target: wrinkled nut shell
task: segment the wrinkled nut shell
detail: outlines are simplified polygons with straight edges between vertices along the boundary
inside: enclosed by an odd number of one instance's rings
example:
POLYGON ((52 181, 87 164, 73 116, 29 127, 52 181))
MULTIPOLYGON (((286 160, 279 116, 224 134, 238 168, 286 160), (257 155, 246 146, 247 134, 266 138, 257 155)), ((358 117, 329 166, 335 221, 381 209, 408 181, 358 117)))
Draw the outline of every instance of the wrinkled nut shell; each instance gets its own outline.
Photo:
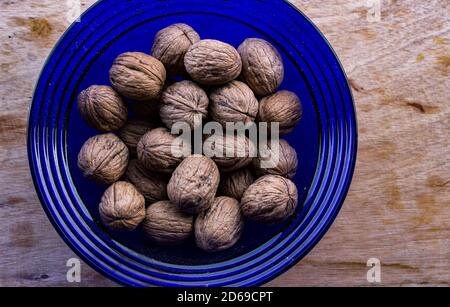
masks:
POLYGON ((142 225, 144 233, 151 239, 159 244, 170 246, 181 244, 190 238, 194 231, 194 216, 186 214, 182 212, 173 204, 169 201, 162 201, 154 204, 147 208, 146 217, 142 225))
POLYGON ((147 121, 137 119, 133 119, 126 124, 119 132, 118 134, 120 138, 127 146, 132 154, 135 155, 137 154, 137 146, 142 137, 147 133, 157 127, 151 123, 147 121))
POLYGON ((298 201, 298 194, 297 189, 294 183, 288 179, 287 179, 280 176, 268 175, 259 179, 252 185, 248 189, 245 193, 241 201, 241 205, 244 215, 248 218, 257 222, 272 224, 280 223, 294 214, 298 201))
POLYGON ((173 174, 168 186, 168 195, 170 200, 182 211, 191 214, 199 214, 209 208, 217 192, 220 178, 220 173, 215 163, 210 159, 204 156, 194 155, 185 159, 178 167, 173 174))
POLYGON ((162 104, 160 112, 161 118, 165 125, 170 129, 172 129, 173 125, 177 123, 187 123, 191 129, 196 129, 202 125, 202 120, 206 118, 208 114, 208 110, 209 100, 207 95, 204 90, 192 81, 181 81, 169 87, 163 92, 162 99, 162 104))
POLYGON ((117 182, 107 189, 102 198, 99 207, 100 216, 105 226, 113 230, 132 231, 145 219, 145 199, 136 189, 132 184, 125 182, 117 182))
POLYGON ((129 156, 129 151, 127 147, 118 137, 113 134, 105 134, 91 137, 83 146, 78 156, 78 166, 83 173, 84 176, 99 183, 111 184, 119 180, 125 172, 128 164, 129 156))
POLYGON ((271 147, 269 143, 267 147, 267 153, 265 150, 263 155, 259 155, 258 157, 253 160, 253 164, 256 174, 260 176, 267 175, 278 175, 290 179, 292 179, 296 174, 298 166, 298 161, 297 154, 294 148, 291 147, 288 142, 284 140, 280 140, 278 148, 272 146, 271 147), (269 163, 274 165, 269 167, 265 166, 264 163, 269 163))
POLYGON ((197 245, 203 250, 209 252, 217 252, 226 250, 234 246, 241 236, 244 225, 241 209, 237 200, 227 197, 220 197, 215 199, 210 209, 199 215, 195 224, 195 233, 197 245))
POLYGON ((118 56, 114 62, 110 70, 110 80, 114 88, 123 95, 128 98, 140 101, 145 101, 157 99, 160 95, 166 79, 166 71, 163 64, 155 58, 146 54, 138 52, 128 52, 118 56))
POLYGON ((150 170, 167 173, 172 173, 185 156, 190 155, 191 150, 186 143, 184 147, 174 145, 176 141, 176 136, 172 135, 166 128, 159 128, 151 131, 144 135, 138 144, 138 159, 144 166, 150 170))
POLYGON ((184 57, 186 53, 193 44, 200 41, 200 37, 194 29, 185 24, 175 24, 161 30, 156 34, 154 44, 152 48, 152 55, 163 63, 166 69, 169 74, 184 73, 184 57))
POLYGON ((116 131, 122 127, 127 121, 128 110, 121 97, 110 87, 94 85, 81 92, 78 98, 78 109, 82 117, 87 121, 89 125, 96 129, 106 132, 116 131))
POLYGON ((280 125, 280 134, 286 134, 292 132, 301 119, 303 112, 302 106, 300 100, 296 94, 288 91, 280 91, 273 95, 263 98, 260 103, 259 120, 262 122, 272 123, 277 121, 280 125))
POLYGON ((222 136, 218 135, 212 135, 205 140, 205 153, 210 156, 223 172, 233 172, 242 168, 250 164, 257 153, 254 143, 247 137, 239 135, 231 136, 233 135, 226 135, 222 136))
POLYGON ((259 103, 251 89, 244 83, 239 81, 232 81, 224 86, 213 91, 210 96, 211 100, 210 111, 211 109, 211 116, 213 120, 220 123, 224 126, 228 123, 236 123, 241 122, 247 124, 255 121, 259 110, 259 103))
POLYGON ((238 49, 243 65, 242 74, 242 78, 258 96, 265 96, 274 93, 284 80, 284 68, 283 61, 281 56, 275 47, 265 40, 254 38, 250 38, 243 42, 238 49))
POLYGON ((201 40, 189 48, 189 49, 185 56, 185 67, 190 76, 196 81, 202 84, 209 85, 219 85, 227 83, 235 79, 240 75, 242 68, 242 62, 236 49, 231 45, 215 40, 201 40))
POLYGON ((155 203, 155 202, 167 199, 167 183, 162 177, 162 176, 154 172, 152 172, 144 168, 138 160, 132 160, 129 164, 127 170, 125 174, 125 180, 133 184, 136 188, 144 197, 148 205, 155 203))
POLYGON ((254 180, 253 176, 251 172, 248 168, 244 168, 233 173, 223 174, 221 180, 220 184, 219 189, 222 195, 230 197, 236 199, 240 201, 245 192, 251 184, 253 184, 254 180))

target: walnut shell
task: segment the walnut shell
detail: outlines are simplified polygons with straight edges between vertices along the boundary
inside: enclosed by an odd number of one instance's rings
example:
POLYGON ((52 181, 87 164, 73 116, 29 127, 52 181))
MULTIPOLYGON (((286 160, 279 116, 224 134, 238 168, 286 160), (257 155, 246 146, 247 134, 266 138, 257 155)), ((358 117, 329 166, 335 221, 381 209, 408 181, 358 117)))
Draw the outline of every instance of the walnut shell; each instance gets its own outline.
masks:
POLYGON ((200 35, 192 28, 186 24, 178 23, 180 24, 175 24, 161 30, 156 34, 154 44, 152 48, 152 55, 163 63, 166 69, 169 74, 184 73, 184 59, 185 55, 191 46, 199 41, 200 41, 200 35))
POLYGON ((255 121, 259 110, 259 103, 251 89, 244 83, 239 81, 232 81, 224 86, 216 89, 210 94, 211 101, 210 108, 212 117, 214 121, 218 122, 224 126, 228 123, 236 123, 241 122, 247 124, 255 121))
POLYGON ((197 214, 208 209, 212 203, 216 194, 218 188, 220 177, 219 171, 215 163, 210 159, 204 156, 198 155, 192 155, 184 160, 178 167, 173 174, 167 187, 169 199, 182 211, 191 214, 197 214))
POLYGON ((154 204, 147 208, 146 217, 142 225, 144 233, 151 239, 157 243, 162 245, 171 246, 182 244, 191 237, 194 231, 194 217, 181 211, 173 204, 169 201, 162 201, 154 204))
POLYGON ((163 64, 155 58, 146 54, 139 52, 128 52, 118 56, 115 60, 110 70, 110 80, 114 88, 125 97, 140 101, 145 101, 157 99, 161 94, 166 78, 166 71, 163 64))
POLYGON ((236 49, 231 45, 215 40, 201 40, 190 47, 185 56, 185 67, 189 75, 196 81, 202 84, 209 85, 219 85, 227 83, 235 79, 240 75, 242 68, 242 62, 236 49))
POLYGON ((188 124, 194 130, 202 125, 202 120, 206 118, 208 114, 208 110, 209 100, 207 95, 203 89, 193 82, 188 80, 176 83, 169 87, 163 92, 162 99, 163 103, 160 110, 161 119, 168 128, 171 129, 175 123, 184 122, 188 124))
POLYGON ((128 111, 126 106, 121 97, 109 86, 103 86, 93 85, 79 94, 78 101, 78 109, 82 117, 87 121, 89 125, 96 129, 106 132, 114 131, 119 129, 127 122, 128 111))
POLYGON ((197 245, 203 250, 209 252, 217 252, 226 250, 235 245, 240 238, 244 227, 244 221, 238 201, 232 198, 226 197, 217 197, 214 201, 210 209, 199 215, 195 223, 195 233, 197 245))
POLYGON ((288 142, 284 140, 280 140, 278 148, 271 146, 270 143, 267 146, 267 150, 266 150, 256 158, 253 160, 253 164, 254 168, 256 174, 260 176, 267 175, 278 175, 290 179, 292 179, 296 174, 298 166, 298 161, 297 154, 294 148, 291 147, 288 142), (269 163, 265 166, 264 163, 269 163))
POLYGON ((151 170, 159 172, 168 173, 173 172, 180 162, 181 163, 186 156, 190 155, 191 149, 187 145, 183 148, 180 146, 175 146, 176 136, 172 135, 166 128, 157 128, 144 135, 138 144, 137 153, 138 151, 138 158, 142 165, 151 170))
POLYGON ((260 122, 265 122, 269 123, 278 122, 280 125, 280 134, 286 134, 292 132, 300 121, 302 117, 303 111, 300 100, 296 94, 288 91, 280 91, 273 95, 263 98, 260 103, 259 118, 260 122))
POLYGON ((102 198, 99 207, 99 211, 102 222, 103 221, 104 225, 111 229, 116 230, 132 231, 145 219, 145 199, 132 184, 125 182, 117 182, 107 189, 102 198))
POLYGON ((254 180, 253 176, 251 172, 248 168, 244 168, 235 172, 226 174, 222 174, 222 176, 219 188, 221 195, 227 196, 236 199, 240 201, 245 192, 249 186, 253 184, 254 180))
POLYGON ((137 153, 137 146, 142 137, 147 133, 157 127, 148 121, 137 119, 132 119, 119 131, 118 135, 123 142, 127 145, 131 154, 136 155, 137 153))
POLYGON ((238 51, 241 57, 243 65, 242 74, 242 78, 258 96, 265 96, 274 93, 284 80, 284 67, 282 58, 276 48, 268 42, 264 40, 256 38, 251 38, 246 40, 239 46, 238 51))
POLYGON ((116 136, 110 133, 111 134, 106 134, 95 136, 86 141, 81 150, 78 156, 78 166, 82 171, 84 176, 99 183, 111 184, 119 180, 125 172, 128 164, 129 156, 129 151, 126 145, 116 136))
POLYGON ((248 138, 242 135, 229 135, 227 134, 223 136, 215 134, 207 138, 204 145, 206 156, 210 156, 223 172, 233 172, 242 168, 248 165, 252 162, 253 158, 257 156, 257 150, 253 142, 248 138))
POLYGON ((255 221, 269 224, 273 224, 281 222, 293 215, 298 203, 298 192, 294 182, 280 176, 268 175, 259 179, 252 185, 248 189, 245 193, 241 201, 241 205, 244 215, 248 218, 255 221))
POLYGON ((167 183, 161 175, 157 173, 148 170, 142 166, 138 160, 131 160, 128 166, 127 170, 125 174, 125 180, 133 184, 139 192, 143 195, 146 200, 147 205, 149 205, 159 201, 167 199, 167 183))

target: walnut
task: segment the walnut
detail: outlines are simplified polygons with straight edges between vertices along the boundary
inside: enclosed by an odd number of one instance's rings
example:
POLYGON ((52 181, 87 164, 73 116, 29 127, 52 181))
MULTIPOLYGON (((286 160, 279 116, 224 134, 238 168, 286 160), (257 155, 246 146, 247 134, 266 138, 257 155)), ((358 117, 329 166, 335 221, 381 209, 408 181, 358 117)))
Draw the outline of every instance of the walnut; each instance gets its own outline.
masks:
POLYGON ((240 55, 242 59, 243 66, 242 73, 242 78, 258 96, 265 96, 274 93, 284 80, 284 67, 282 58, 277 49, 268 42, 264 40, 255 38, 250 38, 243 42, 238 49, 240 55))
POLYGON ((78 109, 81 115, 93 128, 106 132, 114 131, 119 129, 127 122, 128 111, 126 106, 121 97, 109 86, 101 86, 93 85, 79 94, 78 101, 78 109))
POLYGON ((152 172, 143 167, 138 160, 131 160, 126 171, 125 176, 126 181, 132 183, 136 188, 145 198, 148 205, 155 203, 155 202, 167 199, 167 183, 162 176, 155 172, 152 172))
POLYGON ((294 93, 287 91, 280 91, 273 95, 263 98, 260 103, 259 118, 260 121, 269 123, 278 122, 280 125, 280 134, 286 134, 292 132, 301 119, 303 111, 301 103, 297 95, 294 93))
POLYGON ((183 147, 179 146, 176 146, 176 136, 172 135, 166 128, 157 128, 144 135, 138 144, 137 152, 139 161, 147 168, 150 170, 166 173, 172 173, 181 161, 182 162, 183 158, 190 154, 191 150, 185 143, 183 147))
POLYGON ((102 198, 99 207, 100 217, 104 224, 109 228, 115 230, 119 230, 132 231, 145 219, 145 199, 132 184, 125 182, 117 182, 107 189, 102 198))
POLYGON ((240 200, 245 192, 248 188, 254 181, 253 175, 248 168, 244 168, 233 173, 223 174, 221 180, 220 184, 219 189, 222 195, 234 198, 240 200))
POLYGON ((86 141, 81 150, 78 156, 78 166, 82 171, 84 176, 99 183, 111 184, 119 180, 125 172, 128 164, 129 155, 129 151, 125 144, 116 136, 110 133, 111 134, 106 134, 95 136, 86 141))
POLYGON ((269 224, 273 224, 281 222, 294 214, 298 201, 298 194, 297 189, 294 183, 288 179, 287 179, 280 176, 269 175, 259 178, 253 185, 251 185, 245 193, 241 201, 241 205, 244 215, 248 218, 255 221, 269 224))
POLYGON ((191 237, 194 231, 194 217, 181 211, 173 204, 169 201, 162 201, 154 204, 147 208, 146 217, 142 225, 144 233, 152 240, 159 244, 169 246, 177 245, 183 243, 191 237))
POLYGON ((213 91, 210 96, 211 100, 211 116, 213 120, 220 123, 224 126, 228 123, 236 123, 241 122, 246 124, 249 123, 254 122, 259 110, 259 103, 251 89, 246 84, 239 81, 232 81, 224 86, 213 91))
POLYGON ((195 233, 197 245, 203 250, 209 252, 215 252, 227 250, 236 244, 236 242, 240 239, 244 225, 244 222, 240 206, 237 200, 227 197, 217 197, 214 201, 210 209, 199 215, 195 223, 195 233))
POLYGON ((196 81, 202 84, 209 85, 222 85, 235 79, 240 75, 242 68, 242 62, 236 49, 231 45, 215 40, 201 40, 189 48, 189 49, 185 56, 185 67, 190 76, 196 81))
POLYGON ((184 160, 178 167, 173 174, 167 187, 169 199, 183 211, 192 214, 197 214, 208 209, 214 199, 218 188, 220 177, 219 171, 215 163, 210 159, 204 156, 198 155, 192 155, 184 160))
POLYGON ((169 87, 163 92, 162 99, 163 103, 160 110, 161 119, 170 130, 175 123, 183 122, 188 123, 192 130, 202 126, 202 120, 205 119, 208 114, 208 110, 209 100, 207 95, 204 90, 192 81, 183 81, 176 83, 169 87))
POLYGON ((137 52, 128 52, 118 56, 115 60, 110 70, 110 80, 114 88, 123 95, 128 98, 140 101, 145 101, 157 99, 160 95, 166 79, 166 72, 163 64, 158 60, 153 57, 143 53, 137 52))
POLYGON ((214 134, 205 140, 205 151, 209 157, 210 156, 223 172, 233 172, 250 164, 257 153, 254 143, 248 138, 242 135, 229 135, 227 134, 223 136, 214 134))
POLYGON ((284 140, 280 140, 278 148, 270 145, 272 144, 269 143, 266 150, 258 157, 253 160, 253 164, 256 174, 260 176, 265 175, 278 175, 290 179, 292 179, 296 174, 298 166, 298 161, 297 154, 294 148, 291 147, 288 142, 284 140), (269 162, 269 164, 273 164, 268 167, 264 166, 261 162, 269 162))
POLYGON ((126 144, 129 149, 131 154, 136 155, 137 153, 137 146, 142 137, 147 133, 156 127, 155 125, 148 121, 137 119, 132 119, 119 131, 118 135, 122 141, 126 144))
POLYGON ((152 50, 152 55, 163 63, 166 69, 169 74, 184 73, 184 58, 186 53, 191 46, 201 40, 200 37, 196 31, 188 25, 179 23, 181 24, 175 24, 161 30, 156 34, 154 44, 152 50))

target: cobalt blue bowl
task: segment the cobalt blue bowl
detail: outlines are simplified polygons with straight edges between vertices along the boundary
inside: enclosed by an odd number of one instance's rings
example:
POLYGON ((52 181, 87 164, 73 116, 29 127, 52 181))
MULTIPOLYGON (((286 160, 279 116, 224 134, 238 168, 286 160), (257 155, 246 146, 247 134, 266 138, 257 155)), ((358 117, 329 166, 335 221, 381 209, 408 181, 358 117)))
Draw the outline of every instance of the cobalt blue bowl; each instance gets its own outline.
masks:
POLYGON ((310 20, 289 3, 281 0, 165 0, 105 0, 98 2, 83 15, 80 22, 73 24, 55 47, 42 72, 34 96, 29 120, 28 147, 30 166, 36 188, 43 207, 57 231, 69 246, 86 262, 99 272, 123 285, 142 286, 250 286, 261 285, 280 275, 299 261, 314 247, 327 231, 339 212, 350 186, 355 164, 357 148, 357 125, 352 96, 345 74, 334 52, 323 36, 310 20), (110 233, 99 223, 98 204, 105 187, 86 180, 77 168, 77 155, 83 143, 98 132, 88 127, 77 112, 76 99, 79 92, 93 84, 109 84, 108 71, 115 57, 125 51, 140 51, 149 53, 154 36, 158 30, 177 22, 186 23, 194 27, 202 37, 218 39, 237 46, 247 37, 260 37, 273 43, 283 56, 286 68, 286 78, 281 87, 298 93, 304 105, 304 118, 296 130, 287 137, 298 153, 300 160, 299 172, 294 181, 298 187, 301 205, 294 216, 283 224, 270 227, 247 223, 245 233, 237 245, 229 251, 217 254, 206 254, 197 249, 192 241, 178 248, 162 248, 151 243, 138 230, 131 234, 110 233))

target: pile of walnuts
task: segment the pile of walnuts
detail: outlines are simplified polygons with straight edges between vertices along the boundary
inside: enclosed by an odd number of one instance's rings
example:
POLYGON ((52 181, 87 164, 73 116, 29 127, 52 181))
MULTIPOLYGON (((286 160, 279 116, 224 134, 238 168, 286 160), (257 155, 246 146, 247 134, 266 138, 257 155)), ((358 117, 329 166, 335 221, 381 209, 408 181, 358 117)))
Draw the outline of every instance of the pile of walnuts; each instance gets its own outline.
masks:
MULTIPOLYGON (((225 126, 227 123, 278 122, 282 135, 291 132, 302 118, 302 106, 297 95, 288 91, 277 91, 284 78, 284 68, 282 59, 276 48, 266 41, 254 38, 245 40, 237 49, 226 43, 209 39, 201 40, 199 34, 187 24, 175 24, 158 32, 150 55, 139 52, 129 52, 119 55, 113 63, 109 73, 111 86, 93 85, 79 94, 78 107, 80 114, 90 126, 105 133, 88 139, 79 153, 78 165, 85 177, 102 184, 110 185, 100 201, 99 210, 102 223, 112 230, 133 231, 139 226, 151 240, 161 245, 177 245, 195 236, 198 247, 208 252, 222 251, 234 246, 242 234, 245 219, 270 224, 282 222, 294 214, 298 201, 297 188, 291 180, 297 172, 298 161, 296 151, 282 139, 279 147, 280 158, 275 167, 268 169, 261 167, 264 157, 253 158, 250 154, 212 158, 193 154, 193 148, 180 146, 180 154, 173 154, 172 145, 178 136, 170 133, 175 123, 183 122, 193 129, 201 128, 203 122, 213 121, 225 126), (179 82, 167 81, 174 76, 185 76, 187 80, 179 82)), ((225 152, 231 148, 257 151, 258 147, 245 136, 231 135, 220 137, 211 134, 203 141, 213 142, 215 147, 225 152)))

